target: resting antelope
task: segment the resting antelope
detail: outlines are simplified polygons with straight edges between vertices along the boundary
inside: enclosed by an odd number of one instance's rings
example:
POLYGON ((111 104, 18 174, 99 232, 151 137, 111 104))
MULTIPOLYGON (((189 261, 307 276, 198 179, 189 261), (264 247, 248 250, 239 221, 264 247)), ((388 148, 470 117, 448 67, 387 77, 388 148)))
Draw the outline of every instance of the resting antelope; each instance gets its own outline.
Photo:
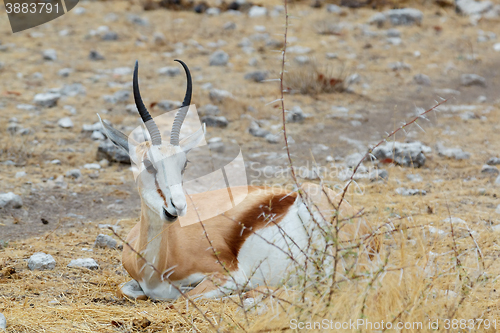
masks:
MULTIPOLYGON (((189 68, 181 61, 177 60, 183 67, 187 77, 187 88, 183 104, 175 116, 169 143, 162 138, 158 128, 141 100, 138 82, 138 65, 136 61, 133 79, 133 92, 138 111, 152 139, 140 144, 135 143, 124 134, 104 122, 102 124, 108 138, 116 145, 127 151, 140 170, 136 180, 141 198, 141 221, 135 225, 128 235, 127 242, 134 250, 124 246, 122 262, 124 267, 133 279, 119 288, 118 294, 137 299, 171 300, 179 297, 181 288, 194 287, 188 294, 204 297, 219 297, 235 290, 266 285, 278 285, 292 265, 292 259, 300 264, 304 259, 303 253, 310 240, 313 221, 327 222, 334 212, 331 203, 337 193, 329 189, 310 183, 302 185, 301 190, 310 207, 314 207, 315 221, 298 193, 266 187, 233 188, 233 196, 240 196, 243 201, 225 213, 197 223, 181 227, 178 217, 185 216, 188 209, 194 209, 183 191, 182 179, 188 152, 205 137, 202 129, 179 141, 181 127, 191 101, 192 83, 189 68)), ((340 235, 343 240, 358 237, 369 233, 369 228, 365 225, 352 223, 343 228, 340 235)), ((228 193, 226 189, 192 195, 198 203, 211 205, 228 193)), ((352 210, 347 209, 347 214, 352 214, 352 210)))

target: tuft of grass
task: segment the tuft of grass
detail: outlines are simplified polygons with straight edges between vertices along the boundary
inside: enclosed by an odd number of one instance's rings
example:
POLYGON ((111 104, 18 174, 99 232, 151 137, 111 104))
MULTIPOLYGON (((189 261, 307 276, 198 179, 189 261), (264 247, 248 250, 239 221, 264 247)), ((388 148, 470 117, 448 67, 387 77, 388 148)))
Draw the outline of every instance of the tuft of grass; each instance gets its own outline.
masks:
POLYGON ((345 75, 342 68, 339 73, 330 66, 319 64, 316 59, 311 59, 308 63, 300 66, 296 66, 287 70, 284 76, 284 84, 285 90, 289 93, 298 93, 306 95, 315 95, 323 93, 328 93, 343 92, 346 90, 345 75))

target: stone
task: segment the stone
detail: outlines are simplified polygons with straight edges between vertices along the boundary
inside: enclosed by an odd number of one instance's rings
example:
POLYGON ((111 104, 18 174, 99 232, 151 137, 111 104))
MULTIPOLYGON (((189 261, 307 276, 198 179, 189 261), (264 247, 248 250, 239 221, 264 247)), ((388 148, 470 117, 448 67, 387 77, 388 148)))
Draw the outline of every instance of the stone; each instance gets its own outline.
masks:
POLYGON ((305 47, 297 45, 295 46, 291 46, 287 48, 287 52, 289 53, 298 54, 306 54, 312 52, 312 49, 308 47, 305 47))
POLYGON ((456 7, 456 11, 461 14, 470 16, 471 15, 477 15, 482 14, 488 11, 494 7, 491 1, 486 1, 464 0, 456 0, 455 3, 456 7))
POLYGON ((393 38, 397 37, 401 37, 401 32, 398 30, 394 28, 391 28, 386 31, 386 36, 389 37, 393 37, 393 38))
POLYGON ((352 168, 356 167, 362 159, 363 159, 364 155, 359 153, 354 153, 347 156, 346 157, 344 162, 347 167, 352 168))
POLYGON ((419 174, 407 174, 407 177, 410 181, 415 182, 422 182, 423 180, 422 176, 419 174))
POLYGON ((57 105, 57 101, 61 98, 61 94, 57 93, 52 93, 48 92, 50 93, 42 93, 36 94, 33 100, 34 104, 44 107, 53 107, 57 105))
POLYGON ((157 102, 157 106, 161 109, 165 111, 171 111, 179 108, 182 106, 182 102, 178 101, 164 100, 157 102))
POLYGON ((84 268, 92 270, 96 270, 99 269, 99 266, 95 260, 91 258, 79 258, 81 259, 77 259, 71 260, 67 267, 72 268, 84 268))
POLYGON ((102 125, 100 122, 97 122, 91 125, 87 124, 84 124, 82 127, 82 131, 86 132, 101 131, 103 130, 102 125))
POLYGON ((118 34, 115 32, 111 31, 107 31, 101 35, 101 40, 106 41, 114 41, 118 40, 118 34))
POLYGON ((270 133, 269 131, 262 128, 260 126, 256 121, 252 121, 248 130, 250 134, 256 137, 265 137, 270 133))
POLYGON ((387 20, 387 18, 385 14, 380 12, 371 16, 369 20, 368 19, 368 24, 373 24, 379 26, 377 27, 382 27, 385 23, 387 20))
POLYGON ((411 68, 411 66, 410 65, 403 62, 394 62, 388 64, 388 68, 394 71, 405 70, 410 70, 411 68))
POLYGON ((56 50, 52 49, 48 49, 43 51, 43 59, 45 60, 52 61, 56 61, 57 59, 57 54, 56 50))
POLYGON ((275 134, 270 133, 266 135, 265 138, 268 143, 275 144, 279 143, 282 136, 275 134))
POLYGON ((369 174, 368 177, 370 181, 382 180, 384 181, 388 180, 389 176, 389 174, 387 170, 383 169, 374 169, 376 170, 372 170, 369 174))
POLYGON ((488 160, 486 163, 488 165, 499 165, 500 163, 500 158, 496 157, 493 157, 489 159, 488 160))
POLYGON ((130 158, 125 150, 114 145, 110 140, 106 140, 101 142, 98 147, 96 158, 98 160, 106 159, 111 162, 115 162, 127 164, 130 164, 130 158))
POLYGON ((460 80, 461 85, 464 86, 471 86, 475 85, 482 86, 486 86, 486 82, 485 78, 475 74, 462 74, 460 80))
POLYGON ((210 115, 215 116, 219 114, 220 112, 220 110, 218 106, 212 104, 208 104, 203 107, 202 108, 201 110, 204 115, 210 115))
POLYGON ((303 56, 303 55, 301 56, 296 56, 294 59, 295 62, 300 65, 305 65, 309 63, 310 63, 310 58, 307 56, 303 56))
POLYGON ((226 66, 229 60, 229 55, 225 52, 221 50, 216 50, 210 57, 210 66, 226 66))
POLYGON ((304 121, 305 117, 305 116, 300 106, 294 106, 291 111, 288 111, 287 116, 287 121, 290 122, 299 123, 304 121))
POLYGON ((411 25, 415 24, 420 25, 422 22, 423 17, 423 13, 419 10, 412 8, 404 8, 402 9, 397 9, 389 10, 385 12, 385 16, 388 18, 392 25, 411 25))
POLYGON ((248 14, 248 16, 253 18, 258 17, 266 16, 267 14, 267 10, 265 7, 257 6, 252 6, 249 11, 248 14))
POLYGON ((500 43, 495 43, 493 46, 494 51, 499 52, 500 52, 500 43))
POLYGON ((1 313, 0 314, 0 330, 6 330, 7 324, 5 316, 1 313))
POLYGON ((32 111, 36 109, 36 107, 30 104, 18 104, 16 107, 17 109, 27 111, 32 111))
POLYGON ((216 116, 206 115, 201 118, 202 123, 204 123, 209 127, 214 127, 223 128, 227 127, 229 123, 227 119, 225 117, 221 116, 216 116))
POLYGON ((227 22, 223 25, 223 29, 226 30, 235 30, 236 28, 236 24, 233 22, 227 22))
POLYGON ((225 146, 220 137, 214 137, 207 141, 208 146, 211 151, 218 152, 222 153, 225 149, 225 146))
POLYGON ((463 151, 462 149, 458 148, 446 148, 441 142, 437 142, 436 147, 437 151, 440 156, 444 156, 449 158, 453 158, 457 160, 469 159, 471 155, 472 154, 463 151))
POLYGON ((496 208, 495 212, 498 214, 500 214, 500 206, 499 204, 496 208))
POLYGON ((93 131, 91 135, 91 139, 95 141, 100 140, 105 140, 106 138, 104 134, 100 131, 98 130, 94 131, 93 131))
POLYGON ((159 32, 155 32, 153 35, 153 40, 154 44, 159 45, 164 45, 166 43, 166 39, 163 33, 159 32))
POLYGON ((137 15, 133 14, 129 14, 128 17, 128 21, 134 24, 141 26, 147 26, 148 24, 148 20, 137 15))
POLYGON ((500 174, 500 172, 498 168, 494 166, 486 164, 482 166, 481 173, 492 175, 494 175, 496 176, 500 174))
POLYGON ((166 66, 168 67, 163 67, 157 70, 157 72, 159 75, 163 75, 171 77, 174 77, 180 74, 181 72, 180 68, 178 67, 166 66))
POLYGON ((328 4, 326 8, 327 12, 331 13, 340 14, 343 12, 341 7, 337 6, 339 5, 332 4, 328 4))
POLYGON ((75 71, 71 68, 64 68, 60 70, 56 73, 60 76, 63 77, 68 77, 70 74, 74 72, 75 71))
POLYGON ((268 72, 266 71, 255 71, 253 72, 248 73, 243 77, 247 80, 250 80, 256 82, 261 82, 267 79, 268 75, 268 72))
POLYGON ((97 163, 88 163, 83 166, 86 169, 92 170, 96 170, 101 169, 101 166, 97 163))
POLYGON ((0 193, 0 208, 12 207, 13 208, 17 209, 22 207, 23 206, 23 202, 22 198, 18 195, 17 195, 12 192, 7 192, 9 193, 0 193))
POLYGON ((104 60, 105 58, 102 54, 95 50, 91 50, 89 53, 89 54, 88 58, 93 61, 97 61, 104 60))
POLYGON ((424 195, 426 195, 426 191, 424 190, 414 189, 410 189, 402 187, 397 189, 396 188, 396 193, 405 196, 424 195))
POLYGON ((427 75, 423 74, 416 74, 413 79, 414 79, 415 82, 420 85, 427 85, 427 86, 431 85, 431 81, 430 79, 427 75))
POLYGON ((500 176, 498 176, 495 181, 494 183, 497 185, 500 185, 500 176))
POLYGON ((49 254, 48 254, 41 252, 37 252, 30 257, 28 261, 28 268, 33 271, 34 270, 52 270, 55 268, 56 262, 54 258, 49 254))
POLYGON ((65 118, 61 118, 58 122, 58 125, 63 128, 72 128, 74 125, 72 121, 69 117, 63 117, 65 118))
POLYGON ((117 248, 117 241, 113 238, 110 236, 102 234, 99 234, 96 238, 94 245, 94 247, 105 248, 110 248, 112 249, 117 248))
POLYGON ((115 104, 121 102, 126 102, 130 99, 131 95, 130 91, 128 90, 118 90, 112 95, 104 95, 103 98, 107 103, 115 104))
POLYGON ((224 90, 216 89, 215 88, 210 90, 209 95, 210 100, 215 103, 222 103, 225 99, 232 98, 233 98, 233 95, 229 92, 224 90))
POLYGON ((381 162, 390 163, 394 163, 402 166, 418 168, 423 166, 426 161, 425 153, 431 152, 430 148, 417 141, 410 143, 392 142, 388 142, 374 149, 372 155, 381 162))
POLYGON ((216 7, 210 7, 212 8, 208 8, 205 12, 208 16, 219 16, 220 14, 220 9, 216 7))
POLYGON ((76 179, 81 177, 82 175, 81 171, 78 169, 73 169, 66 172, 66 177, 71 177, 76 179))

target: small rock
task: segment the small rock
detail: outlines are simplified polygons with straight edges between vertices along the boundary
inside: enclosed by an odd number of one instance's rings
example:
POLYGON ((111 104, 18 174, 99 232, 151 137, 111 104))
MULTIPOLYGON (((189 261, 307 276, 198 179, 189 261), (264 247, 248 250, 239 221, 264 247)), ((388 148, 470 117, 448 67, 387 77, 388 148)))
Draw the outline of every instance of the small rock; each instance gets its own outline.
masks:
POLYGON ((18 195, 17 195, 12 192, 7 192, 9 193, 0 193, 0 208, 11 207, 17 209, 22 207, 23 203, 23 202, 22 198, 18 195))
POLYGON ((482 166, 481 173, 489 174, 490 175, 494 175, 496 176, 500 174, 500 172, 498 168, 494 166, 485 164, 487 165, 485 165, 482 166))
POLYGON ((277 134, 274 134, 270 133, 266 135, 265 138, 267 142, 272 144, 276 144, 280 142, 281 136, 277 134))
POLYGON ((218 115, 220 112, 220 110, 218 106, 212 104, 208 104, 203 107, 202 107, 200 111, 205 115, 209 115, 214 116, 218 115))
POLYGON ((290 110, 287 114, 287 121, 296 123, 297 122, 303 122, 305 118, 305 116, 300 106, 294 106, 291 111, 290 110))
POLYGON ((28 268, 31 270, 52 270, 55 268, 56 262, 53 257, 49 254, 46 254, 42 252, 37 252, 30 257, 28 261, 28 268))
POLYGON ((485 78, 475 74, 463 74, 462 73, 460 83, 461 81, 461 85, 466 86, 478 85, 483 87, 486 86, 486 82, 485 78))
POLYGON ((494 51, 499 52, 500 52, 500 43, 495 43, 493 46, 494 51))
POLYGON ((341 14, 342 12, 342 8, 337 5, 333 4, 328 4, 326 8, 329 13, 341 14))
POLYGON ((137 25, 142 26, 147 26, 148 24, 148 20, 137 15, 131 14, 129 15, 128 16, 128 21, 137 25))
POLYGON ((210 7, 212 8, 208 8, 205 12, 208 16, 219 16, 220 14, 220 9, 216 7, 210 7))
POLYGON ((411 143, 389 142, 374 149, 372 153, 375 158, 383 163, 386 162, 393 163, 407 167, 413 167, 418 168, 424 166, 426 159, 424 153, 432 151, 430 148, 417 141, 411 143))
POLYGON ((267 9, 264 7, 256 6, 252 6, 249 11, 248 14, 248 16, 253 18, 257 17, 261 17, 267 15, 267 9))
POLYGON ((486 12, 493 8, 492 2, 488 1, 463 0, 456 0, 455 3, 456 7, 456 11, 464 15, 478 15, 486 12))
POLYGON ((61 94, 57 93, 39 93, 41 94, 36 94, 33 101, 36 105, 44 107, 53 107, 57 105, 57 101, 61 98, 61 94))
POLYGON ((310 48, 297 45, 295 46, 291 46, 287 48, 287 52, 289 53, 298 54, 306 54, 311 52, 313 50, 310 48))
POLYGON ((166 39, 163 33, 159 32, 155 32, 153 35, 153 40, 154 44, 159 45, 164 45, 166 43, 166 39))
POLYGON ((106 138, 102 132, 100 131, 93 131, 91 135, 91 139, 96 141, 99 140, 105 140, 106 138))
POLYGON ((436 144, 436 148, 439 155, 444 156, 449 158, 453 158, 457 160, 468 159, 470 158, 471 154, 463 151, 462 149, 458 148, 448 148, 444 147, 442 143, 439 142, 436 144))
POLYGON ((269 133, 270 135, 269 131, 262 128, 260 126, 256 121, 252 121, 252 122, 250 125, 249 130, 248 128, 250 134, 256 137, 266 137, 269 133))
POLYGON ((16 178, 21 178, 26 176, 28 174, 24 171, 18 171, 20 172, 16 172, 15 177, 16 178))
POLYGON ((58 125, 63 128, 72 128, 74 125, 72 121, 69 117, 63 117, 65 118, 61 118, 58 122, 58 125))
POLYGON ((57 74, 62 77, 67 77, 73 72, 75 71, 71 68, 64 68, 60 70, 59 70, 57 74))
POLYGON ((165 75, 170 77, 174 77, 180 74, 181 72, 179 67, 175 67, 167 66, 167 67, 160 68, 158 71, 157 69, 157 73, 161 75, 165 75))
POLYGON ((389 69, 394 70, 392 71, 406 70, 410 70, 411 68, 411 66, 403 62, 394 62, 388 64, 389 69))
POLYGON ((425 190, 413 189, 402 188, 404 187, 396 189, 396 193, 405 196, 424 195, 426 195, 426 191, 425 190))
POLYGON ((101 169, 101 166, 97 163, 89 163, 82 166, 86 169, 95 170, 101 169))
POLYGON ((387 170, 383 169, 374 169, 376 170, 372 170, 369 174, 368 177, 370 181, 382 180, 384 181, 388 180, 389 175, 387 170))
POLYGON ((500 214, 500 206, 499 204, 496 208, 495 212, 498 214, 500 214))
POLYGON ((73 9, 73 11, 75 14, 76 15, 81 15, 85 13, 86 13, 86 9, 82 7, 77 7, 73 9))
POLYGON ((209 93, 209 97, 212 102, 217 103, 222 103, 225 99, 229 98, 233 98, 233 96, 230 92, 223 90, 215 89, 211 89, 209 93))
POLYGON ((71 177, 76 179, 81 177, 82 175, 81 171, 78 169, 74 169, 67 171, 66 176, 67 177, 71 177))
POLYGON ((423 180, 423 179, 420 174, 408 174, 407 177, 410 181, 415 182, 422 182, 423 180))
POLYGON ((161 109, 165 111, 171 111, 179 108, 182 106, 182 102, 178 101, 164 100, 157 102, 157 106, 161 109))
POLYGON ((110 236, 102 234, 99 234, 96 238, 94 245, 94 247, 105 248, 110 248, 112 249, 117 248, 117 241, 113 238, 110 236))
POLYGON ((495 181, 496 186, 497 185, 500 185, 500 176, 498 176, 495 181))
POLYGON ((126 151, 114 145, 110 140, 106 140, 101 142, 98 147, 96 158, 98 160, 107 159, 108 161, 122 163, 126 164, 130 164, 130 158, 126 151))
POLYGON ((309 63, 310 63, 310 58, 307 56, 296 56, 294 59, 295 62, 300 65, 305 65, 309 63))
POLYGON ((130 99, 131 95, 130 91, 128 90, 118 90, 120 91, 116 91, 113 95, 104 95, 103 98, 107 103, 115 104, 121 102, 126 102, 130 99))
POLYGON ((499 165, 500 163, 500 158, 494 157, 490 158, 486 163, 488 165, 499 165))
POLYGON ((224 143, 223 143, 221 138, 219 137, 215 137, 208 140, 208 146, 211 151, 218 152, 223 152, 225 148, 224 143))
POLYGON ((91 125, 87 124, 84 124, 82 127, 82 131, 86 132, 101 131, 103 130, 102 125, 100 122, 97 122, 91 125))
POLYGON ((386 30, 386 36, 389 37, 393 38, 397 38, 401 37, 401 32, 398 30, 394 28, 393 28, 386 30))
POLYGON ((223 29, 226 30, 235 30, 236 28, 236 24, 233 22, 227 22, 223 25, 223 29))
POLYGON ((202 116, 201 121, 204 123, 209 127, 214 127, 223 128, 227 127, 229 122, 228 121, 225 117, 221 116, 215 116, 207 115, 203 117, 202 116))
POLYGON ((387 19, 386 15, 384 13, 380 13, 380 12, 375 14, 368 20, 368 24, 374 24, 378 26, 379 28, 383 26, 387 19))
POLYGON ((256 82, 261 82, 267 79, 268 73, 267 71, 256 71, 248 73, 243 77, 247 80, 250 80, 256 82))
POLYGON ((57 59, 57 54, 56 50, 52 49, 48 49, 43 51, 43 59, 45 60, 52 61, 56 61, 57 59))
POLYGON ((7 324, 5 316, 1 313, 0 314, 0 330, 5 330, 7 326, 7 324))
POLYGON ((421 74, 416 74, 413 79, 414 79, 415 82, 420 85, 427 85, 427 86, 431 85, 431 81, 430 79, 427 75, 421 74))
POLYGON ((79 258, 81 259, 77 259, 71 260, 71 261, 67 266, 67 267, 74 268, 86 268, 91 270, 95 270, 99 269, 99 266, 94 259, 90 258, 79 258))
POLYGON ((114 41, 118 40, 118 34, 115 32, 111 31, 107 31, 101 35, 101 40, 106 41, 114 41))
POLYGON ((32 105, 28 104, 19 104, 15 107, 20 110, 31 111, 35 110, 36 107, 32 105))
POLYGON ((229 55, 225 52, 221 50, 216 50, 210 57, 210 66, 226 66, 229 60, 229 55))
POLYGON ((95 50, 91 50, 89 53, 89 59, 93 61, 97 61, 104 60, 105 58, 102 54, 95 50))
POLYGON ((423 13, 419 10, 412 8, 404 8, 402 9, 396 9, 390 10, 385 12, 385 16, 390 20, 391 24, 396 25, 411 25, 416 24, 421 25, 423 17, 423 13))

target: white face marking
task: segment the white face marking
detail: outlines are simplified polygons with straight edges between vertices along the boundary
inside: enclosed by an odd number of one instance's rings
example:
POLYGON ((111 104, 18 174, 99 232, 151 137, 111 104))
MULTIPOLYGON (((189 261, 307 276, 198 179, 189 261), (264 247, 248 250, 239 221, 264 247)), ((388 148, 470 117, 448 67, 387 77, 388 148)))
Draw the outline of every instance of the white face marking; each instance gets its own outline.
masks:
POLYGON ((186 197, 182 185, 182 175, 187 162, 186 153, 178 146, 173 146, 165 142, 162 146, 152 146, 145 152, 139 165, 140 171, 138 179, 138 185, 141 196, 144 202, 152 211, 161 216, 164 221, 168 222, 172 222, 176 220, 177 216, 182 216, 186 214, 187 206, 186 197))

